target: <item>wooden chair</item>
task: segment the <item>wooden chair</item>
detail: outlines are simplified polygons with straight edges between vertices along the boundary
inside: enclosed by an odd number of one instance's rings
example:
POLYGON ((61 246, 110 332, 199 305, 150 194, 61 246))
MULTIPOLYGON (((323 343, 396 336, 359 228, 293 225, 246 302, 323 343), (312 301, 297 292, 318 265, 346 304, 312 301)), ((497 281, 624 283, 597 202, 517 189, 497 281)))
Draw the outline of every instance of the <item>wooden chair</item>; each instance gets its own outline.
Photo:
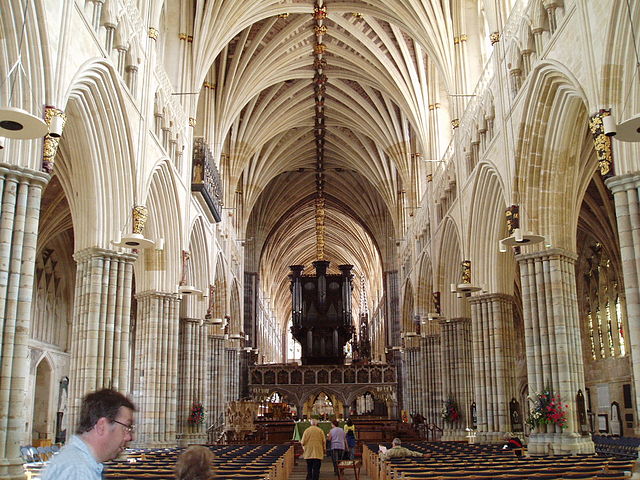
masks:
POLYGON ((338 476, 339 480, 342 480, 344 477, 344 470, 352 468, 354 472, 355 478, 357 480, 359 480, 359 473, 361 465, 361 462, 357 460, 343 460, 338 462, 338 476))

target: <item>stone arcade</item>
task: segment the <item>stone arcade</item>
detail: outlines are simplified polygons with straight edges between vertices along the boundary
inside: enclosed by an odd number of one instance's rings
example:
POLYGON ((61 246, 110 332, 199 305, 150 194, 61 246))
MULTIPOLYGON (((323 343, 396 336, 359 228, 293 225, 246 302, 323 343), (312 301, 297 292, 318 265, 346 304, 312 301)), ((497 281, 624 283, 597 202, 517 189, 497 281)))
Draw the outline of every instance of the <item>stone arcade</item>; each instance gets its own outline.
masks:
POLYGON ((0 479, 24 479, 19 446, 51 443, 73 429, 84 393, 107 385, 127 393, 138 406, 135 446, 160 447, 202 442, 222 423, 229 404, 242 399, 285 403, 299 414, 313 414, 313 407, 379 418, 419 415, 445 439, 464 440, 470 429, 481 443, 499 442, 506 431, 521 431, 532 455, 592 452, 592 434, 640 435, 640 144, 637 140, 640 2, 561 0, 162 0, 0 0, 0 479), (531 426, 529 413, 546 391, 567 404, 566 429, 556 424, 531 426), (206 419, 201 425, 187 421, 194 405, 202 406, 206 419), (304 278, 315 266, 318 276, 307 291, 304 278), (326 323, 306 326, 305 319, 323 314, 326 323), (306 309, 306 294, 324 301, 306 309))

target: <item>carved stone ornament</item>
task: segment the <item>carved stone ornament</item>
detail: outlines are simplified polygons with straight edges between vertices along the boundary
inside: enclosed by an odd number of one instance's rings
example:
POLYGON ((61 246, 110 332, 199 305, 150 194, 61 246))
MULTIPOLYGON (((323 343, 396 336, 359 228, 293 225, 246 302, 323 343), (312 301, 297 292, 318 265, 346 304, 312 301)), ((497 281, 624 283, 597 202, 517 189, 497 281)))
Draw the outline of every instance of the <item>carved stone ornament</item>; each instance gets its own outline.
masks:
POLYGON ((505 210, 506 222, 507 226, 509 235, 513 234, 515 229, 520 227, 519 216, 519 205, 513 205, 505 210))
POLYGON ((324 6, 315 6, 313 15, 316 20, 326 19, 327 15, 327 10, 326 6, 322 5, 324 6))
POLYGON ((608 178, 614 175, 613 170, 612 142, 611 138, 605 134, 604 129, 603 118, 610 115, 610 112, 602 110, 590 117, 589 123, 589 127, 593 137, 594 147, 598 160, 598 166, 600 173, 603 178, 608 178))
POLYGON ((132 232, 135 234, 139 234, 141 235, 145 225, 148 218, 148 210, 146 206, 142 205, 138 205, 133 208, 132 213, 133 223, 132 232))
POLYGON ((465 260, 461 263, 462 269, 462 283, 467 284, 471 284, 471 261, 469 260, 465 260))
POLYGON ((317 54, 324 54, 326 50, 326 45, 321 43, 314 45, 314 53, 317 54))
POLYGON ((435 291, 433 292, 432 293, 432 297, 434 306, 434 310, 436 314, 441 314, 441 294, 439 291, 435 291))
MULTIPOLYGON (((53 136, 48 132, 44 138, 43 147, 43 157, 42 170, 48 173, 52 173, 53 169, 55 156, 58 148, 60 136, 53 136)), ((66 121, 66 115, 60 110, 51 106, 46 106, 44 118, 46 124, 50 127, 54 117, 58 117, 62 119, 62 126, 63 128, 66 121)))

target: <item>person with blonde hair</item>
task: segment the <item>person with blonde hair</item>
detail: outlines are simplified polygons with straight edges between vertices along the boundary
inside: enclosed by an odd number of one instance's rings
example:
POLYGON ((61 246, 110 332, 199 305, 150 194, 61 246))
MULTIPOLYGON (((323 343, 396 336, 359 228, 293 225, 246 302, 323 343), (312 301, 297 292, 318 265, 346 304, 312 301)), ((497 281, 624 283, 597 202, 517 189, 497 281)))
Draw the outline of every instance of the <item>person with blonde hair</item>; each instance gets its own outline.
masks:
POLYGON ((325 435, 322 429, 317 426, 318 422, 317 419, 311 419, 309 427, 305 430, 301 439, 301 444, 304 450, 303 457, 307 462, 307 473, 306 480, 319 480, 319 474, 321 466, 321 462, 326 453, 326 446, 325 435))
POLYGON ((212 464, 214 456, 211 450, 204 446, 191 446, 182 453, 176 462, 175 471, 177 480, 210 480, 212 476, 212 464))

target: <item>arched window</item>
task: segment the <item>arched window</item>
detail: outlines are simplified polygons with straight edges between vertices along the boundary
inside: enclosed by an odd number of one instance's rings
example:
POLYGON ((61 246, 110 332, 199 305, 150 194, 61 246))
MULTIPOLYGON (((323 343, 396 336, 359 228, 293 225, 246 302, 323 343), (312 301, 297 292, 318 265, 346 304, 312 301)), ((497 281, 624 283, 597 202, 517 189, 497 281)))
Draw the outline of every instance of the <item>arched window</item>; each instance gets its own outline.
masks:
POLYGON ((592 360, 608 358, 622 357, 626 355, 626 336, 623 325, 622 308, 619 292, 619 283, 609 257, 599 242, 595 242, 587 248, 590 253, 586 260, 583 274, 585 289, 586 320, 592 360))
POLYGON ((291 331, 292 323, 292 319, 290 319, 287 325, 287 362, 300 361, 301 357, 301 347, 300 343, 293 338, 291 331))

